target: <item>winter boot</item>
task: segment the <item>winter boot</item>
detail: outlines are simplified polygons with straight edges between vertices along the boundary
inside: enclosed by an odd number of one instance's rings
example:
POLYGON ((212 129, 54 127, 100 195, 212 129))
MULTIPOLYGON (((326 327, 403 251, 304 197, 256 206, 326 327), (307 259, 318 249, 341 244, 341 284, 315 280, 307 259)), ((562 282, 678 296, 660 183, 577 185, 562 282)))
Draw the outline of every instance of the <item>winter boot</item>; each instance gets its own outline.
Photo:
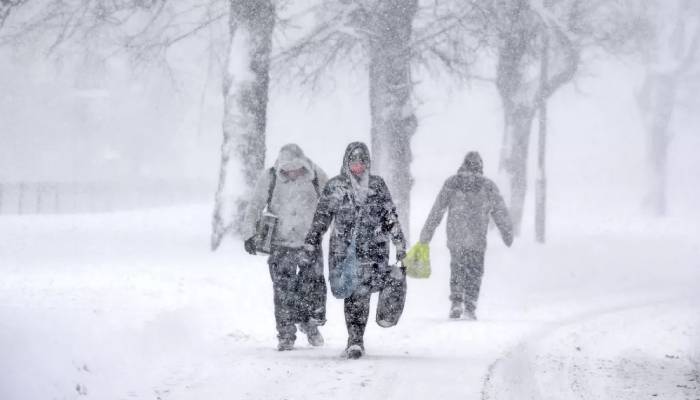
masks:
POLYGON ((463 310, 463 302, 453 301, 450 310, 449 314, 449 318, 454 319, 458 319, 462 316, 463 310))
POLYGON ((307 335, 307 339, 309 344, 315 347, 318 347, 324 345, 324 339, 320 332, 315 324, 309 323, 301 323, 299 327, 300 327, 301 332, 307 335))
POLYGON ((463 316, 464 319, 469 320, 475 321, 477 319, 475 313, 475 311, 471 309, 466 309, 463 316))
POLYGON ((349 359, 358 359, 364 355, 364 347, 360 344, 352 344, 354 345, 349 345, 346 349, 344 353, 345 357, 349 359))
POLYGON ((280 338, 278 342, 278 346, 277 347, 278 351, 288 351, 293 350, 294 346, 294 340, 289 338, 280 338))

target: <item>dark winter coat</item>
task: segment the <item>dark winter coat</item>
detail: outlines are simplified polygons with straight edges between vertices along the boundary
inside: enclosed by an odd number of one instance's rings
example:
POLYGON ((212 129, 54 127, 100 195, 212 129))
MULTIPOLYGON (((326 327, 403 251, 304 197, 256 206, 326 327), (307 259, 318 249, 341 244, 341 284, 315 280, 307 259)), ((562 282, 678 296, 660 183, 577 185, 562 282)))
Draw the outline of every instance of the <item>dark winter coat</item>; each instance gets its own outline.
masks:
POLYGON ((433 206, 420 234, 420 242, 429 243, 446 210, 448 211, 447 224, 447 242, 448 248, 456 250, 460 249, 484 252, 487 246, 487 230, 490 216, 499 230, 505 244, 511 246, 513 239, 513 227, 508 211, 496 185, 490 180, 483 176, 483 168, 480 156, 475 152, 470 152, 465 159, 464 163, 456 175, 450 177, 444 184, 433 206))
POLYGON ((333 221, 333 227, 330 239, 329 254, 329 270, 331 271, 345 258, 347 249, 355 234, 358 260, 365 266, 369 265, 378 272, 388 269, 390 241, 394 243, 398 251, 405 251, 406 246, 404 236, 400 227, 396 209, 387 186, 382 178, 369 173, 369 151, 363 143, 355 142, 350 144, 346 150, 340 174, 328 181, 320 197, 310 230, 306 237, 306 243, 315 246, 320 244, 323 236, 333 221), (363 194, 358 195, 359 180, 348 171, 348 159, 351 152, 358 149, 366 154, 367 171, 365 173, 363 194), (364 201, 359 200, 364 197, 364 201))

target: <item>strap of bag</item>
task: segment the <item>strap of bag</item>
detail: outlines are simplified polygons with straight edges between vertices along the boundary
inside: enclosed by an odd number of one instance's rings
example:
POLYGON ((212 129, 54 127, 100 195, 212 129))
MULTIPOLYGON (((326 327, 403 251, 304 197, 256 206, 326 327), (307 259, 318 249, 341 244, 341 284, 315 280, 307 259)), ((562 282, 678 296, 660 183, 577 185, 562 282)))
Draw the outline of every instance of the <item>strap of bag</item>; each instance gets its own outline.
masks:
POLYGON ((317 170, 316 169, 312 167, 314 172, 314 179, 313 177, 312 183, 313 185, 318 198, 320 198, 321 195, 320 190, 320 186, 318 178, 317 170))
POLYGON ((276 171, 274 167, 269 168, 270 180, 270 184, 268 190, 268 195, 266 205, 268 210, 269 210, 272 198, 276 183, 276 171))

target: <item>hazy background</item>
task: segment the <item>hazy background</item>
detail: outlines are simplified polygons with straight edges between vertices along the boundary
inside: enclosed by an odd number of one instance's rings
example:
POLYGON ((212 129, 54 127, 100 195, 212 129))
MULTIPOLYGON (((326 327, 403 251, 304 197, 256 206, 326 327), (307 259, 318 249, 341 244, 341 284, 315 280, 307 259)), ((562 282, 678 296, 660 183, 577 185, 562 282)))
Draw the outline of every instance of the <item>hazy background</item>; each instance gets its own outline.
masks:
MULTIPOLYGON (((171 63, 172 71, 156 68, 133 70, 125 57, 116 56, 95 66, 83 65, 79 57, 58 59, 47 57, 38 49, 3 49, 0 53, 0 119, 0 184, 9 184, 42 182, 117 185, 119 195, 130 196, 129 201, 112 201, 110 209, 212 201, 220 158, 222 111, 220 85, 207 62, 171 63)), ((633 62, 605 60, 589 63, 577 79, 550 100, 550 129, 548 155, 550 223, 557 227, 557 214, 571 217, 581 213, 594 229, 607 221, 616 225, 646 216, 645 204, 650 168, 646 154, 648 143, 634 98, 643 78, 643 70, 633 62)), ((484 81, 462 86, 428 76, 418 76, 417 96, 419 128, 411 144, 416 154, 412 168, 417 181, 413 193, 416 218, 424 217, 442 182, 424 178, 434 175, 446 177, 457 169, 466 151, 479 150, 485 158, 486 175, 498 177, 498 154, 503 128, 501 106, 494 86, 484 81)), ((330 175, 337 173, 343 149, 352 140, 369 141, 369 119, 367 83, 362 74, 338 72, 317 92, 272 83, 268 121, 268 147, 266 164, 270 165, 282 144, 295 141, 330 175)), ((669 149, 669 216, 695 220, 699 197, 700 138, 695 127, 699 120, 693 104, 685 104, 676 110, 671 128, 674 137, 669 149)), ((17 195, 6 185, 3 195, 3 214, 16 212, 17 195)), ((532 212, 525 212, 525 234, 529 234, 532 212)), ((32 209, 32 196, 27 194, 25 212, 32 209)), ((534 208, 528 196, 527 210, 534 208)), ((535 170, 532 156, 530 174, 535 170)), ((533 155, 536 137, 532 138, 533 155)))

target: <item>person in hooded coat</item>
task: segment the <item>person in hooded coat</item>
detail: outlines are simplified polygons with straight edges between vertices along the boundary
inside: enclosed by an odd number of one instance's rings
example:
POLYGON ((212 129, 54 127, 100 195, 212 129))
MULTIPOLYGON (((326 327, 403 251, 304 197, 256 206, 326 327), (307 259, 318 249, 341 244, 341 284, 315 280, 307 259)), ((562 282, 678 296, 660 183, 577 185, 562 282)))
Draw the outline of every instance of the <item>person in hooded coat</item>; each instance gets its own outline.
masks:
POLYGON ((323 271, 323 262, 320 257, 313 265, 305 262, 304 239, 311 225, 320 193, 327 180, 327 175, 305 156, 301 148, 295 144, 288 144, 282 147, 274 167, 263 171, 256 184, 253 195, 246 212, 243 227, 244 247, 249 254, 256 254, 255 238, 257 222, 269 201, 268 211, 278 217, 277 229, 272 243, 272 251, 268 259, 269 270, 273 285, 274 312, 279 341, 278 351, 292 350, 296 339, 296 323, 307 337, 310 344, 314 346, 323 345, 324 340, 317 327, 325 323, 326 287, 323 271))
POLYGON ((487 230, 490 216, 499 230, 505 245, 510 246, 513 240, 513 227, 508 211, 496 185, 489 179, 483 176, 483 162, 478 152, 468 152, 458 172, 446 180, 429 214, 420 234, 420 242, 428 245, 446 210, 448 211, 447 224, 447 246, 451 254, 450 301, 451 299, 450 318, 461 318, 463 313, 466 319, 477 319, 475 314, 484 268, 484 256, 487 245, 487 230))
MULTIPOLYGON (((387 186, 382 178, 370 173, 370 154, 366 144, 359 142, 353 142, 347 146, 340 174, 329 181, 323 191, 316 210, 310 230, 306 237, 307 251, 312 252, 318 249, 324 234, 333 222, 329 248, 329 271, 333 271, 345 259, 350 245, 354 237, 356 248, 356 255, 362 272, 359 285, 350 296, 344 299, 344 311, 348 337, 347 347, 344 354, 349 358, 360 358, 364 353, 364 332, 368 321, 371 293, 380 291, 384 275, 390 273, 389 257, 390 241, 396 246, 396 258, 400 260, 405 256, 406 243, 399 222, 396 209, 387 186)), ((310 260, 319 255, 315 253, 310 255, 310 260)))

